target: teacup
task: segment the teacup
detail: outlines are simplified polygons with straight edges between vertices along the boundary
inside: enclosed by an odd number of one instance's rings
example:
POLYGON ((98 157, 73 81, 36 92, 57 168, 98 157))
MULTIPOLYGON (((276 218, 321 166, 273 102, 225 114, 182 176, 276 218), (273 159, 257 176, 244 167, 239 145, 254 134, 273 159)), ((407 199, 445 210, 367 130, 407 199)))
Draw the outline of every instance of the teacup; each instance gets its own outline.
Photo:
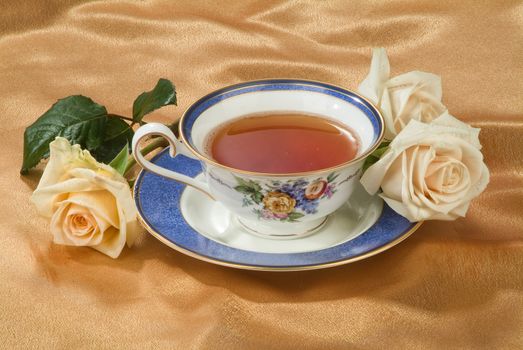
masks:
POLYGON ((178 181, 203 192, 229 209, 249 232, 272 238, 294 238, 313 233, 325 223, 329 215, 342 206, 351 196, 360 177, 364 159, 379 146, 384 134, 384 121, 378 110, 364 98, 356 93, 333 85, 313 81, 289 79, 273 79, 241 83, 223 88, 206 95, 189 107, 180 120, 179 127, 180 141, 164 124, 150 123, 139 128, 133 137, 132 150, 137 162, 145 169, 164 177, 178 181), (272 113, 277 112, 294 112, 321 117, 345 126, 356 134, 359 140, 359 149, 355 158, 342 164, 324 169, 306 172, 282 174, 260 173, 232 168, 216 162, 207 151, 206 143, 209 135, 222 124, 246 115, 272 113), (145 159, 139 151, 139 141, 150 135, 163 136, 170 142, 170 156, 184 155, 201 161, 205 182, 190 177, 161 167, 145 159))

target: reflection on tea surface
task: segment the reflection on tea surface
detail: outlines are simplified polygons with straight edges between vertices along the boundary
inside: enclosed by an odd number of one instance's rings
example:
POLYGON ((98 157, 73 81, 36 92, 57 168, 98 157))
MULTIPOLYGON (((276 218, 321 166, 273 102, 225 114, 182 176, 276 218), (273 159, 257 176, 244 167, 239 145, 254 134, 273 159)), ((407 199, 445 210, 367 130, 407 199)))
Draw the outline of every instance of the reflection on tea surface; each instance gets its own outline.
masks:
POLYGON ((318 117, 301 114, 289 114, 271 114, 252 116, 247 116, 232 121, 217 128, 208 141, 208 147, 213 158, 219 163, 233 168, 256 172, 284 174, 311 171, 332 167, 346 162, 354 158, 358 152, 359 142, 352 132, 345 127, 329 120, 318 117))

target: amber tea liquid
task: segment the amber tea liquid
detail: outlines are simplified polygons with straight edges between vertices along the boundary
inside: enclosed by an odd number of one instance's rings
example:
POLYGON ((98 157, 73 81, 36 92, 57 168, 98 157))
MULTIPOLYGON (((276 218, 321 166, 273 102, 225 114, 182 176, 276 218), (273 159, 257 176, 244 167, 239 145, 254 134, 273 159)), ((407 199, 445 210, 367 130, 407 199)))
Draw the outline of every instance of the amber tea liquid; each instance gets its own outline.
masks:
POLYGON ((352 132, 345 127, 326 119, 302 114, 268 114, 259 116, 246 116, 227 123, 217 128, 209 139, 208 148, 214 159, 221 164, 238 169, 256 172, 284 174, 311 171, 332 167, 346 162, 354 158, 358 152, 359 142, 352 132))

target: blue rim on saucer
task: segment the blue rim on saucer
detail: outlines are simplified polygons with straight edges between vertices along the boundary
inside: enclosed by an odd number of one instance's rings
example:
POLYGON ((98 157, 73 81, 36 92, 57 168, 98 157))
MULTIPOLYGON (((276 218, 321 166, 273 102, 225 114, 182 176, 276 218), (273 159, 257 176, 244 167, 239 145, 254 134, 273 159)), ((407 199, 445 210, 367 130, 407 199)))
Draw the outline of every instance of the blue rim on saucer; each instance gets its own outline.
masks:
MULTIPOLYGON (((183 253, 202 260, 221 265, 243 269, 279 271, 310 270, 335 266, 363 259, 381 252, 399 243, 415 231, 422 223, 412 223, 395 212, 384 203, 382 212, 376 223, 356 238, 325 249, 299 253, 267 253, 248 251, 228 246, 206 237, 190 226, 182 216, 179 200, 186 186, 182 184, 142 170, 135 183, 134 196, 141 221, 150 233, 165 244, 183 253)), ((200 162, 182 155, 171 158, 166 148, 150 160, 157 165, 195 177, 202 171, 200 162)))

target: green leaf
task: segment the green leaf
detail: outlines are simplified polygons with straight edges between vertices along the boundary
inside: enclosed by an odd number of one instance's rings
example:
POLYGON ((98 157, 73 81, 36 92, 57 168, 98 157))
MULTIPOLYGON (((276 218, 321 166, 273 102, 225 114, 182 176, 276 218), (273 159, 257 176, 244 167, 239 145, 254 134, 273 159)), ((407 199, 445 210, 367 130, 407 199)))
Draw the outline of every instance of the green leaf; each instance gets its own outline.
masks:
POLYGON ((107 122, 103 137, 103 141, 101 145, 91 153, 99 161, 108 164, 116 157, 125 145, 130 145, 134 132, 132 128, 124 121, 115 117, 110 117, 107 122))
POLYGON ((251 205, 254 203, 246 197, 244 197, 242 201, 242 207, 246 207, 251 205))
POLYGON ((129 149, 128 145, 126 142, 124 146, 121 150, 116 156, 109 164, 112 167, 116 170, 123 176, 125 172, 126 167, 128 163, 129 149))
POLYGON ((133 121, 140 123, 145 115, 157 109, 167 105, 177 105, 175 86, 168 79, 160 79, 152 91, 144 92, 137 97, 133 104, 133 121))
POLYGON ((251 181, 250 182, 250 183, 253 189, 257 192, 261 191, 262 188, 261 187, 258 183, 251 181))
POLYGON ((292 212, 288 214, 288 218, 291 220, 296 220, 304 216, 304 214, 297 212, 292 212))
POLYGON ((385 141, 380 144, 380 145, 372 154, 367 157, 364 163, 363 168, 363 172, 364 172, 371 166, 378 161, 384 153, 388 150, 390 143, 390 141, 385 141))
POLYGON ((253 187, 250 185, 254 182, 245 180, 243 178, 237 177, 235 175, 235 178, 238 184, 242 186, 251 187, 253 187))
POLYGON ((253 192, 258 192, 262 189, 260 185, 254 181, 250 180, 245 180, 239 177, 234 176, 239 186, 242 186, 251 188, 253 192))
POLYGON ((255 191, 250 187, 242 185, 241 185, 233 187, 235 190, 244 194, 248 194, 249 195, 254 193, 255 191))
POLYGON ((388 150, 390 143, 390 141, 384 141, 386 142, 382 142, 378 148, 373 152, 373 155, 379 158, 388 150))
POLYGON ((261 192, 255 192, 255 193, 251 195, 252 200, 257 204, 258 204, 262 203, 263 199, 263 196, 261 192))
POLYGON ((327 178, 327 182, 330 183, 336 179, 339 175, 340 174, 336 174, 333 172, 334 173, 330 173, 327 178))
POLYGON ((103 131, 107 122, 107 112, 105 107, 96 103, 87 97, 79 95, 74 95, 58 100, 52 107, 41 116, 30 126, 24 131, 24 142, 23 163, 21 169, 22 174, 27 173, 29 169, 37 165, 40 160, 49 156, 49 143, 54 140, 57 136, 61 136, 67 139, 73 144, 80 144, 81 147, 89 150, 93 150, 100 146, 103 140, 103 131))

